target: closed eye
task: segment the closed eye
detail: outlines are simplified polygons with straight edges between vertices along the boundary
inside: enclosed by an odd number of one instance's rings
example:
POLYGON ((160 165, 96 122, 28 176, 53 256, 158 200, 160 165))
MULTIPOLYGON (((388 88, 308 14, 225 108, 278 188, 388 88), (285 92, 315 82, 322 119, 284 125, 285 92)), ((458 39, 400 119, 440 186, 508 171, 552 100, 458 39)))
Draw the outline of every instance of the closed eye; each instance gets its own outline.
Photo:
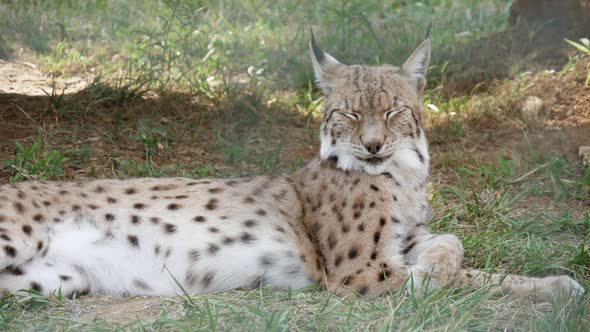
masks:
POLYGON ((403 107, 403 108, 396 110, 389 111, 385 113, 385 117, 387 121, 388 120, 399 114, 400 114, 405 111, 409 110, 411 109, 407 107, 403 107))
POLYGON ((359 121, 360 119, 360 114, 356 113, 348 112, 338 112, 338 113, 351 119, 355 121, 359 121))

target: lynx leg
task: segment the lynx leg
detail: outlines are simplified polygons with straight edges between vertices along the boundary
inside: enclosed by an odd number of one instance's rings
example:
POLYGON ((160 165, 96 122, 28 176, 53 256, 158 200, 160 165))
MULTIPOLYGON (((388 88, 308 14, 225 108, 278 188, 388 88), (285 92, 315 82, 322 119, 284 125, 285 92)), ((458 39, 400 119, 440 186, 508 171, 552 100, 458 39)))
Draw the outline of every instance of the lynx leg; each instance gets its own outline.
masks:
MULTIPOLYGON (((416 239, 410 240, 407 244, 410 249, 406 254, 406 259, 411 266, 413 285, 414 289, 424 291, 428 288, 437 288, 451 283, 456 277, 461 268, 463 257, 463 247, 456 235, 448 234, 435 235, 431 234, 425 234, 416 237, 416 239), (416 244, 411 246, 412 242, 416 244)), ((409 283, 408 287, 412 287, 409 283)))

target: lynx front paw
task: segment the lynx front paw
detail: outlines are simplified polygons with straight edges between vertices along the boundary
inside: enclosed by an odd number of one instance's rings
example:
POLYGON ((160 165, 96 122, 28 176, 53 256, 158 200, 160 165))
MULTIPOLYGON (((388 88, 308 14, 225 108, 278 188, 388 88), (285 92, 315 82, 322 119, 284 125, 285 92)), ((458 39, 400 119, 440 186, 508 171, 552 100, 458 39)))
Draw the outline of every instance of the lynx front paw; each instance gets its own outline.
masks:
POLYGON ((417 296, 421 296, 427 292, 427 290, 437 288, 441 286, 434 277, 433 279, 432 269, 427 270, 426 268, 419 266, 415 266, 410 269, 410 278, 407 283, 406 287, 408 292, 417 296))

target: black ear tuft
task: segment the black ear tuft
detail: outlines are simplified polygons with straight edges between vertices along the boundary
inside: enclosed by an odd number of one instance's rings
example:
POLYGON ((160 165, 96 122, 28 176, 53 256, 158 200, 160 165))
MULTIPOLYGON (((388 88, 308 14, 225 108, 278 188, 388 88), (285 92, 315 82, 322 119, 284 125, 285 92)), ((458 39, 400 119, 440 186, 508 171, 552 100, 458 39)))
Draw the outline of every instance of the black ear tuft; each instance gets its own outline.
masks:
POLYGON ((426 31, 424 35, 424 40, 429 39, 430 34, 432 26, 432 21, 431 21, 428 26, 426 31))
POLYGON ((325 57, 324 53, 317 45, 315 41, 315 37, 313 31, 311 27, 309 27, 310 31, 310 45, 314 56, 316 60, 320 65, 325 61, 325 57))
POLYGON ((311 57, 317 84, 324 94, 328 94, 332 91, 333 79, 338 75, 338 70, 342 65, 340 62, 330 55, 319 48, 316 43, 313 31, 310 26, 310 42, 309 42, 311 57))

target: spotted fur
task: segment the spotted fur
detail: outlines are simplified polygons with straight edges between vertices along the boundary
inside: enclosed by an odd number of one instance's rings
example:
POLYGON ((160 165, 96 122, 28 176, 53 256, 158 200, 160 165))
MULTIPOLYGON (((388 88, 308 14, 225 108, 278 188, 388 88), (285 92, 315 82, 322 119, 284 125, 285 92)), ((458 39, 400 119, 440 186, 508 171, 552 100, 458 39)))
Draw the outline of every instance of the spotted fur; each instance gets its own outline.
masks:
POLYGON ((184 290, 194 294, 220 292, 231 289, 266 284, 284 288, 301 288, 317 282, 327 289, 342 294, 373 296, 400 289, 407 281, 420 290, 426 281, 434 287, 450 284, 497 284, 499 289, 518 295, 533 295, 546 299, 561 293, 582 293, 580 285, 568 276, 540 278, 492 275, 462 268, 463 247, 455 235, 431 233, 427 226, 429 211, 426 191, 429 157, 422 121, 423 115, 421 101, 430 54, 430 41, 426 39, 401 67, 344 65, 317 47, 312 35, 312 60, 319 87, 325 95, 319 156, 292 175, 231 179, 147 178, 82 182, 27 182, 0 186, 0 287, 14 293, 29 288, 47 295, 57 291, 70 296, 75 294, 152 295, 173 296, 184 290))

